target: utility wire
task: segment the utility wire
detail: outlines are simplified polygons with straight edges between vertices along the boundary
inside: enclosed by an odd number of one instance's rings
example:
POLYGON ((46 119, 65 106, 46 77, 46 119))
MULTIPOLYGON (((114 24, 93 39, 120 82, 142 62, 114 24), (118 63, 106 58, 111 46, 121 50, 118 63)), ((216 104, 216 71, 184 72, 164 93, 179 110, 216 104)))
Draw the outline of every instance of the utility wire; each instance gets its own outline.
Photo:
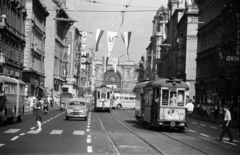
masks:
MULTIPOLYGON (((101 10, 73 10, 65 9, 65 11, 74 12, 90 12, 94 13, 94 12, 98 13, 111 12, 122 12, 124 11, 118 10, 120 11, 114 11, 108 10, 110 11, 103 10, 105 11, 101 10)), ((155 12, 159 10, 131 10, 127 11, 125 10, 124 12, 155 12)), ((46 9, 49 11, 54 11, 56 10, 52 10, 46 9)))
POLYGON ((141 6, 135 6, 123 5, 117 4, 107 3, 95 1, 89 0, 81 0, 83 1, 90 2, 88 3, 100 4, 111 5, 115 6, 119 6, 128 8, 129 7, 133 7, 146 8, 157 8, 159 7, 155 7, 141 6))

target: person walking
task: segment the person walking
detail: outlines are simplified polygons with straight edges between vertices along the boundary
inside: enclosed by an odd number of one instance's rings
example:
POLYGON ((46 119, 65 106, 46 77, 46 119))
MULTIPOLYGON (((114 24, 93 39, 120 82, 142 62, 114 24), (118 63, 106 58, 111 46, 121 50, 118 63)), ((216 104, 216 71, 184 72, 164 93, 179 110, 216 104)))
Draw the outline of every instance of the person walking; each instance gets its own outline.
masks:
POLYGON ((39 96, 37 96, 37 101, 35 107, 35 113, 36 119, 38 126, 38 130, 36 131, 41 131, 42 130, 41 126, 42 126, 41 120, 42 122, 42 110, 41 97, 39 96))
POLYGON ((226 132, 227 132, 228 135, 230 139, 229 138, 229 142, 233 142, 233 138, 231 130, 229 124, 231 120, 231 114, 229 110, 229 107, 225 105, 223 108, 224 112, 225 110, 224 120, 222 128, 222 131, 220 135, 217 139, 218 141, 222 141, 223 138, 226 132))
POLYGON ((186 126, 188 127, 189 122, 191 119, 194 108, 194 106, 192 102, 192 99, 189 99, 189 101, 186 106, 186 111, 187 113, 186 117, 187 115, 187 122, 186 126))

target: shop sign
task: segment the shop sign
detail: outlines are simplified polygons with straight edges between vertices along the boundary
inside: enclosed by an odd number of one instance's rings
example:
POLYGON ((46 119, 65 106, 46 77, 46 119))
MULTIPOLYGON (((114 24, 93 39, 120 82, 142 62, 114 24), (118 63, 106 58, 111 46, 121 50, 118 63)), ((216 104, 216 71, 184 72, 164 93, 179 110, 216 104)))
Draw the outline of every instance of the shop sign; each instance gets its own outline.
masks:
POLYGON ((84 31, 82 33, 82 42, 81 57, 81 65, 80 69, 83 70, 81 69, 86 69, 87 56, 86 47, 87 33, 88 32, 84 31))

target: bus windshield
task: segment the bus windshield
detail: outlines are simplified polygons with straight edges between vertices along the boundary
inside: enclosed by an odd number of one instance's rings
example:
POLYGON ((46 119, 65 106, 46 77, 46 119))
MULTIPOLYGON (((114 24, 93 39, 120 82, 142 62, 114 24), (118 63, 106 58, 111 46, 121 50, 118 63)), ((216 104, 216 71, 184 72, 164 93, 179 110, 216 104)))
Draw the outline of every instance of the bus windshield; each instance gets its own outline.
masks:
POLYGON ((65 93, 61 93, 60 96, 62 98, 72 98, 74 96, 70 93, 64 92, 65 93))

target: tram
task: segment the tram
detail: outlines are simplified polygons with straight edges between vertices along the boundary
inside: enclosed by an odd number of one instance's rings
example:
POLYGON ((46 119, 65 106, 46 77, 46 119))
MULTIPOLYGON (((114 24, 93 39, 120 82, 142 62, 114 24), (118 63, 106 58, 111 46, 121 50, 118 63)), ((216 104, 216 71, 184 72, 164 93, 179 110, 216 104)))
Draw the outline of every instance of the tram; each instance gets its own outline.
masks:
POLYGON ((110 99, 111 93, 111 89, 109 88, 105 85, 101 85, 101 86, 96 88, 94 92, 94 110, 97 111, 109 111, 109 113, 112 107, 111 106, 110 99))
POLYGON ((189 87, 187 83, 183 81, 178 79, 168 78, 163 78, 153 81, 147 81, 137 84, 135 88, 136 92, 135 112, 135 116, 137 121, 146 123, 150 126, 160 127, 160 128, 164 127, 168 127, 177 128, 180 130, 185 130, 186 124, 186 107, 185 109, 186 101, 186 97, 189 87))
POLYGON ((13 123, 17 122, 15 121, 22 122, 23 120, 24 114, 25 90, 25 84, 23 81, 9 77, 4 76, 0 76, 0 125, 1 127, 4 123, 4 122, 8 121, 13 124, 13 123))

